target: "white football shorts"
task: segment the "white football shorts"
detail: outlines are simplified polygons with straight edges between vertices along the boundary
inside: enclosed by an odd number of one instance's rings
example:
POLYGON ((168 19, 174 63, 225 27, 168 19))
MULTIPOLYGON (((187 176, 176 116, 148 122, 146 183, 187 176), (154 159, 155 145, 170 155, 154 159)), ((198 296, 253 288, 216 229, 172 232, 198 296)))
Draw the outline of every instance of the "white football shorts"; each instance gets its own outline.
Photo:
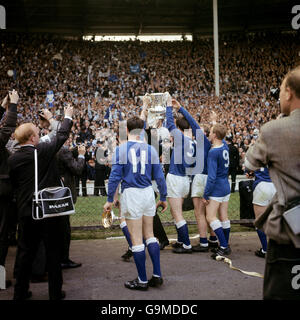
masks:
POLYGON ((197 197, 202 198, 204 194, 206 184, 207 180, 207 175, 203 174, 196 174, 194 177, 192 184, 191 191, 191 197, 197 197))
POLYGON ((168 173, 166 178, 167 192, 167 197, 172 198, 185 198, 188 196, 190 187, 190 181, 188 176, 179 176, 168 173))
POLYGON ((156 205, 155 198, 152 186, 144 188, 129 188, 125 189, 121 195, 120 200, 121 212, 121 216, 127 219, 139 219, 143 216, 155 216, 156 210, 156 205))
POLYGON ((252 203, 259 206, 268 206, 274 195, 275 195, 276 191, 274 184, 271 182, 267 182, 263 181, 259 183, 258 184, 254 190, 253 195, 253 199, 252 203))
POLYGON ((210 200, 214 200, 221 203, 224 202, 228 202, 230 198, 230 193, 225 196, 221 197, 209 197, 210 200))

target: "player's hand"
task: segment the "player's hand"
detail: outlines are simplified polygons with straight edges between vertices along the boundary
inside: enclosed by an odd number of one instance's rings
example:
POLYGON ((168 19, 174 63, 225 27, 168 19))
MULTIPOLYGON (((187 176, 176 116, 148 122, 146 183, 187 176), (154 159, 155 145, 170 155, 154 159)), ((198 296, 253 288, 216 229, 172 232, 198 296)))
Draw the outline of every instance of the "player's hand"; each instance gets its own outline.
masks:
POLYGON ((168 206, 168 205, 167 201, 158 201, 156 205, 156 209, 159 209, 157 208, 162 207, 161 213, 163 213, 167 210, 168 206))
POLYGON ((209 200, 207 200, 203 198, 201 200, 206 207, 209 203, 209 200))
POLYGON ((179 102, 175 99, 172 99, 172 105, 175 110, 178 111, 180 108, 181 107, 179 102))
POLYGON ((17 91, 15 90, 11 91, 9 91, 9 98, 11 103, 17 104, 19 99, 19 96, 17 91))
POLYGON ((114 200, 113 204, 115 208, 116 208, 120 209, 120 203, 118 199, 114 200))
POLYGON ((112 210, 113 203, 111 202, 106 202, 104 206, 103 207, 104 211, 108 212, 112 210))

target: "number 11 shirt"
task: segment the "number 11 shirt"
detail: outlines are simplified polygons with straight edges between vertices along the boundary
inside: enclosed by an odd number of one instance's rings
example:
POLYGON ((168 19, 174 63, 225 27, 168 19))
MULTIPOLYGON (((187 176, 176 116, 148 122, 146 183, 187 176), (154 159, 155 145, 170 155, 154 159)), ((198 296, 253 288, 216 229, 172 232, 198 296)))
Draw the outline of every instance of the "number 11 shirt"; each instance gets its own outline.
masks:
POLYGON ((113 159, 112 168, 109 179, 108 188, 108 202, 113 202, 115 192, 120 182, 121 182, 121 192, 127 188, 145 188, 152 185, 152 178, 156 181, 160 194, 160 201, 166 201, 167 189, 164 176, 157 152, 153 147, 141 141, 131 141, 124 143, 117 147, 113 159))

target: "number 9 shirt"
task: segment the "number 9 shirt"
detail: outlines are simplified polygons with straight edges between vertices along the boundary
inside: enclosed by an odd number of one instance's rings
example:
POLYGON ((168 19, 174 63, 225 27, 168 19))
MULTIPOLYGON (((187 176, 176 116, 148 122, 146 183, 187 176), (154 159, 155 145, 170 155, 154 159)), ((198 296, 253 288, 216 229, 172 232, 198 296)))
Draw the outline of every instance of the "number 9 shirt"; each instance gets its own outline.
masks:
POLYGON ((210 197, 214 197, 219 198, 227 196, 230 192, 230 186, 228 178, 229 158, 229 150, 227 144, 223 142, 221 146, 211 148, 208 154, 207 162, 208 174, 207 181, 204 193, 204 199, 209 200, 210 197))

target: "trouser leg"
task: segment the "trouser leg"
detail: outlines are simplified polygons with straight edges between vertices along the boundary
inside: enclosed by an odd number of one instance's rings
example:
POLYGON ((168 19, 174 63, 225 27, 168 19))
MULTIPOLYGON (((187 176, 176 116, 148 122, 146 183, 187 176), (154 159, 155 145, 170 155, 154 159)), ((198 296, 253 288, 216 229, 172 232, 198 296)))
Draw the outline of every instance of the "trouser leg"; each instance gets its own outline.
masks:
POLYGON ((49 300, 56 300, 61 298, 61 294, 63 281, 61 265, 62 246, 63 238, 63 234, 62 232, 63 228, 62 223, 63 225, 62 217, 58 217, 56 218, 52 218, 45 221, 45 227, 43 236, 45 244, 46 250, 47 264, 48 276, 48 280, 49 300))
POLYGON ((19 222, 18 245, 18 253, 16 258, 17 260, 16 262, 17 268, 15 269, 16 273, 16 282, 14 292, 14 300, 23 300, 29 288, 29 283, 31 274, 32 264, 37 251, 40 240, 40 224, 32 219, 31 216, 21 218, 19 222))
POLYGON ((5 264, 6 257, 8 252, 9 243, 8 242, 9 222, 9 217, 10 211, 9 213, 10 204, 8 200, 6 199, 1 199, 0 197, 0 265, 4 266, 5 264))
POLYGON ((62 253, 62 257, 61 262, 65 262, 69 260, 69 253, 71 237, 71 233, 70 218, 69 216, 64 216, 60 218, 62 219, 63 234, 63 238, 62 253))

